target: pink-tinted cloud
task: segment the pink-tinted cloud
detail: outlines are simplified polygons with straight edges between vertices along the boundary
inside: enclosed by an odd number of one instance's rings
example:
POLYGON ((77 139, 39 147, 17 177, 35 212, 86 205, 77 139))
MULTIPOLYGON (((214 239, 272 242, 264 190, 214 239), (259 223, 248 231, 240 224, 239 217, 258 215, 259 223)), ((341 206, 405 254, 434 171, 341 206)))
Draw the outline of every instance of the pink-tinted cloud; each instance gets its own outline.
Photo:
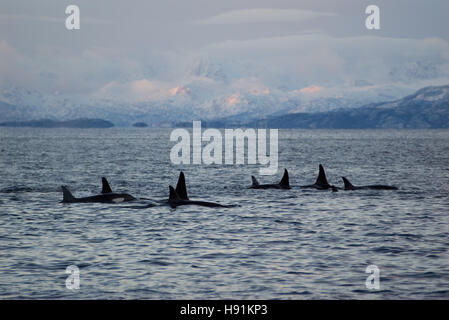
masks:
POLYGON ((316 85, 313 85, 306 87, 299 90, 300 93, 308 94, 312 94, 320 92, 324 90, 324 87, 316 85))

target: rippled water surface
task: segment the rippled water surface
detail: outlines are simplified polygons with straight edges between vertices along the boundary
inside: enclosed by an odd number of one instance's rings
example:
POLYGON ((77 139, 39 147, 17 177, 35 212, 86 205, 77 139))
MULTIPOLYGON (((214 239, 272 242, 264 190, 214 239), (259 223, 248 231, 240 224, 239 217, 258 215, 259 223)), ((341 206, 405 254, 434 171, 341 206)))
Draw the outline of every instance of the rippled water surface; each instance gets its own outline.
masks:
POLYGON ((412 299, 449 298, 449 131, 310 131, 292 130, 279 132, 279 173, 275 176, 259 176, 256 165, 172 165, 169 156, 173 143, 169 139, 171 129, 109 129, 91 130, 0 128, 0 298, 60 299, 97 298, 152 299, 412 299), (163 199, 168 197, 168 184, 175 185, 181 168, 185 172, 190 197, 240 206, 229 208, 178 207, 174 210, 167 206, 146 207, 147 200, 131 204, 62 204, 61 185, 68 185, 76 197, 97 194, 101 189, 101 176, 107 176, 114 191, 128 192, 137 197, 163 199), (383 183, 399 186, 398 191, 374 191, 366 190, 333 192, 301 189, 297 186, 315 182, 319 162, 325 166, 330 184, 342 186, 341 176, 347 176, 355 185, 383 183), (252 190, 250 175, 256 175, 262 183, 279 182, 283 167, 289 170, 292 190, 252 190), (376 265, 380 270, 380 290, 368 290, 365 286, 367 265, 376 265), (80 290, 66 289, 66 268, 71 264, 80 268, 80 290))

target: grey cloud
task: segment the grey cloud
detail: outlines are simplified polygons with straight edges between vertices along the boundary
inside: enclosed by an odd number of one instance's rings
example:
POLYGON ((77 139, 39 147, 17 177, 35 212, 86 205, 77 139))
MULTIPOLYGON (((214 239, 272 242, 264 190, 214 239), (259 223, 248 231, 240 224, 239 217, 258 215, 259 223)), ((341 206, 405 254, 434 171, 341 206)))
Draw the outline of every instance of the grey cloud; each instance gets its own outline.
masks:
POLYGON ((449 53, 447 19, 440 14, 447 11, 449 2, 431 2, 434 6, 411 0, 406 6, 390 1, 378 0, 381 11, 382 27, 379 32, 367 31, 364 25, 364 5, 357 1, 336 1, 325 0, 318 2, 256 0, 234 0, 217 3, 201 0, 178 2, 156 1, 79 1, 81 16, 81 31, 67 31, 64 26, 66 2, 43 1, 30 8, 26 3, 9 1, 0 3, 0 77, 0 87, 7 85, 35 89, 47 93, 76 94, 87 98, 106 98, 124 101, 148 101, 166 99, 195 99, 212 101, 219 96, 232 96, 247 92, 254 94, 296 92, 305 87, 323 87, 319 94, 338 94, 339 90, 347 90, 356 83, 369 83, 373 87, 402 82, 416 86, 432 81, 449 82, 449 53), (422 17, 418 19, 415 7, 419 7, 422 17), (416 21, 416 30, 410 27, 411 21, 416 21))
MULTIPOLYGON (((60 17, 52 16, 47 16, 27 14, 0 14, 0 24, 10 24, 14 23, 27 21, 28 22, 35 21, 39 22, 64 23, 66 17, 62 15, 60 17)), ((105 24, 112 24, 113 22, 109 20, 98 19, 94 18, 86 17, 85 18, 83 14, 83 23, 98 25, 105 24)))
POLYGON ((205 19, 194 21, 199 24, 234 24, 257 23, 275 23, 294 22, 298 22, 320 17, 324 17, 335 16, 335 13, 321 12, 305 10, 282 9, 253 8, 255 9, 245 9, 229 11, 205 19))

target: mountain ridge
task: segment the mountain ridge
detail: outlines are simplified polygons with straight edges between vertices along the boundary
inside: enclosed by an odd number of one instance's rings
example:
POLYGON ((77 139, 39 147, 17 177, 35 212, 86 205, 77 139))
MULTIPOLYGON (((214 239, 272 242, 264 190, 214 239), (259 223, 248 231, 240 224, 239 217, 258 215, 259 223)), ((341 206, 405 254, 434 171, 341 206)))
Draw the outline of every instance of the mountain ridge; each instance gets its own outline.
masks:
POLYGON ((108 121, 101 119, 97 119, 79 118, 77 119, 60 121, 49 119, 45 119, 25 121, 18 121, 4 122, 0 123, 0 126, 7 127, 23 127, 46 128, 110 128, 114 126, 114 124, 108 121))
MULTIPOLYGON (((282 105, 278 105, 269 112, 270 103, 279 103, 277 99, 271 100, 259 99, 256 95, 254 100, 246 100, 251 102, 249 108, 231 113, 224 112, 218 104, 215 108, 216 114, 229 114, 220 118, 211 118, 206 114, 193 110, 189 112, 175 103, 161 104, 157 109, 153 104, 143 105, 140 109, 130 105, 125 111, 108 105, 98 106, 96 111, 92 111, 89 105, 80 105, 79 108, 69 109, 57 114, 51 113, 51 117, 41 117, 37 107, 27 106, 16 106, 12 104, 0 101, 0 114, 3 121, 1 126, 17 126, 52 127, 65 126, 86 127, 86 124, 69 122, 78 120, 95 119, 108 122, 101 124, 88 124, 93 127, 130 126, 137 122, 145 122, 154 127, 191 127, 192 120, 203 120, 203 127, 259 127, 282 128, 324 128, 332 129, 355 128, 359 129, 368 128, 449 128, 449 85, 441 86, 427 86, 401 98, 389 101, 369 103, 358 107, 348 104, 342 103, 342 100, 326 99, 323 103, 331 102, 334 106, 331 110, 319 112, 301 112, 308 109, 299 108, 295 100, 285 100, 282 105), (101 114, 107 117, 110 121, 102 120, 101 114), (176 119, 186 119, 183 121, 176 121, 176 119), (83 113, 82 117, 76 116, 83 113)), ((236 101, 242 97, 235 96, 236 101)), ((320 103, 318 99, 313 103, 320 103)), ((249 99, 248 96, 241 99, 249 99)))
POLYGON ((327 112, 317 113, 293 113, 254 121, 246 124, 248 126, 258 127, 263 126, 273 128, 335 129, 385 129, 390 128, 399 129, 403 128, 416 129, 441 128, 449 128, 449 85, 443 86, 431 86, 419 89, 414 93, 401 99, 380 103, 375 103, 352 109, 341 109, 327 112))

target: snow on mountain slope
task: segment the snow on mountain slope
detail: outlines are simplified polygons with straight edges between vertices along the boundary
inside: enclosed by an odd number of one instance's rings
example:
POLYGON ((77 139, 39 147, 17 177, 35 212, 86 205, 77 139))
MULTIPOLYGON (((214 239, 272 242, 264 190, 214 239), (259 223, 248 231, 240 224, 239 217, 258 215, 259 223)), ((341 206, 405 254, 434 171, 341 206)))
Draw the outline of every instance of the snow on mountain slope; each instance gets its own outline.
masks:
MULTIPOLYGON (((0 108, 0 118, 5 121, 29 120, 46 118, 64 120, 82 117, 102 118, 113 122, 117 125, 129 126, 136 121, 144 121, 151 125, 168 124, 182 119, 186 121, 197 119, 209 120, 232 116, 238 119, 241 114, 246 119, 251 118, 255 119, 275 114, 305 112, 323 112, 344 108, 356 108, 367 104, 386 101, 393 101, 413 92, 418 88, 419 83, 409 84, 397 83, 373 84, 369 80, 357 79, 340 84, 325 84, 301 83, 296 79, 285 77, 273 78, 263 67, 250 61, 226 62, 213 62, 206 56, 192 60, 191 64, 182 74, 161 80, 148 79, 144 77, 163 73, 163 69, 151 68, 151 72, 140 72, 109 82, 95 92, 90 93, 66 95, 58 92, 46 93, 30 89, 10 86, 0 89, 0 101, 17 108, 12 113, 10 108, 0 108)), ((438 99, 439 95, 431 95, 427 92, 415 99, 438 99)))

